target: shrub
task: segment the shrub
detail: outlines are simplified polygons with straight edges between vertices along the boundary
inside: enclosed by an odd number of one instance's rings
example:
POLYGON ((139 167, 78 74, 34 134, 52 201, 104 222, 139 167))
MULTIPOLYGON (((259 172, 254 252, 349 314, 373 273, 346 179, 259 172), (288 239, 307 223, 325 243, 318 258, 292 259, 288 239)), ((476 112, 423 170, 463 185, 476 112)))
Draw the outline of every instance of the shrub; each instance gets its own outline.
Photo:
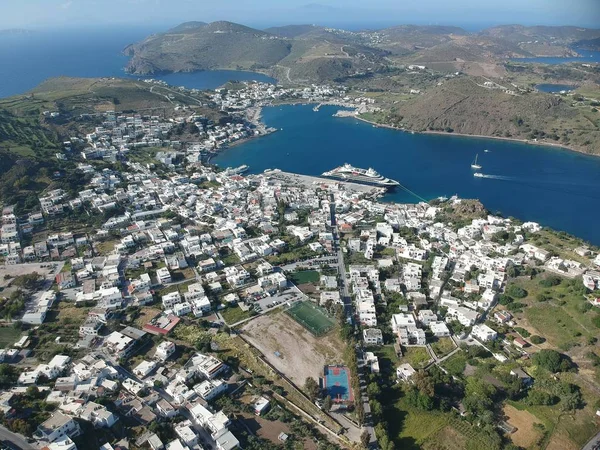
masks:
POLYGON ((528 294, 526 290, 518 286, 514 285, 510 285, 506 290, 506 294, 514 298, 523 298, 527 297, 528 294))
POLYGON ((534 344, 538 345, 543 343, 545 342, 545 338, 542 337, 537 335, 533 335, 532 337, 531 335, 530 341, 534 344))
POLYGON ((525 329, 520 327, 515 327, 515 331, 516 331, 522 336, 526 338, 532 335, 525 329))
POLYGON ((541 286, 549 288, 561 284, 562 280, 560 277, 556 276, 550 276, 548 277, 543 279, 538 282, 541 286))

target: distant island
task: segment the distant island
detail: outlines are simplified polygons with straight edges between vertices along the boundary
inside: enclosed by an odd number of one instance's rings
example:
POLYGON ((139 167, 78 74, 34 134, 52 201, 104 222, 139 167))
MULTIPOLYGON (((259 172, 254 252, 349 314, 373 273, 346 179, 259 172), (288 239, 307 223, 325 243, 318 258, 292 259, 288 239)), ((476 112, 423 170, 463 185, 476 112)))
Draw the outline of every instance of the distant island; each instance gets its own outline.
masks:
POLYGON ((16 29, 0 29, 0 36, 5 35, 14 35, 25 34, 29 34, 33 33, 33 31, 26 29, 14 28, 16 29))

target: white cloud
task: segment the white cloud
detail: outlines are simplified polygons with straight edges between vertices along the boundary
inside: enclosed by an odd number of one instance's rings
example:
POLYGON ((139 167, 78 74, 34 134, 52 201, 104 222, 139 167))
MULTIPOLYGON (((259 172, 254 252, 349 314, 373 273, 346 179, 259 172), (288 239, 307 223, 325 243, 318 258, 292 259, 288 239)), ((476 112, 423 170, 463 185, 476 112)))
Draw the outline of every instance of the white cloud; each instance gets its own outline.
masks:
POLYGON ((62 9, 69 9, 73 3, 73 0, 67 0, 67 1, 61 4, 60 7, 62 9))

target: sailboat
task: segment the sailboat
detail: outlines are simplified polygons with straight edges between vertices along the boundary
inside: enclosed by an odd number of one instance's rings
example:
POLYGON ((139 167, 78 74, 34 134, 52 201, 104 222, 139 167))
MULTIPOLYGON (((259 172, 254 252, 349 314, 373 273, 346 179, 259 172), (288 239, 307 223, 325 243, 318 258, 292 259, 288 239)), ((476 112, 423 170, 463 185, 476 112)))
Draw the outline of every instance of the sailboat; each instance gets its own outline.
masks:
POLYGON ((480 169, 483 167, 477 163, 478 159, 478 154, 477 154, 475 159, 471 165, 471 168, 474 169, 480 169))

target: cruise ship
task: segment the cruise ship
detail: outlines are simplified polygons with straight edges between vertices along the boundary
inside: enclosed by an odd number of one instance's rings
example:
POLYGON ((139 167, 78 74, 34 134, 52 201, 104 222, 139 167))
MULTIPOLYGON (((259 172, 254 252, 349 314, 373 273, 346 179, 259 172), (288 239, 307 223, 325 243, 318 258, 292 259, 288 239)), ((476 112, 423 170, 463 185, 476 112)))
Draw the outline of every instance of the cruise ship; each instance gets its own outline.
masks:
POLYGON ((400 183, 394 180, 384 177, 372 168, 367 169, 357 168, 346 163, 344 165, 323 173, 322 176, 326 177, 339 179, 344 181, 386 187, 391 187, 398 186, 400 183))

